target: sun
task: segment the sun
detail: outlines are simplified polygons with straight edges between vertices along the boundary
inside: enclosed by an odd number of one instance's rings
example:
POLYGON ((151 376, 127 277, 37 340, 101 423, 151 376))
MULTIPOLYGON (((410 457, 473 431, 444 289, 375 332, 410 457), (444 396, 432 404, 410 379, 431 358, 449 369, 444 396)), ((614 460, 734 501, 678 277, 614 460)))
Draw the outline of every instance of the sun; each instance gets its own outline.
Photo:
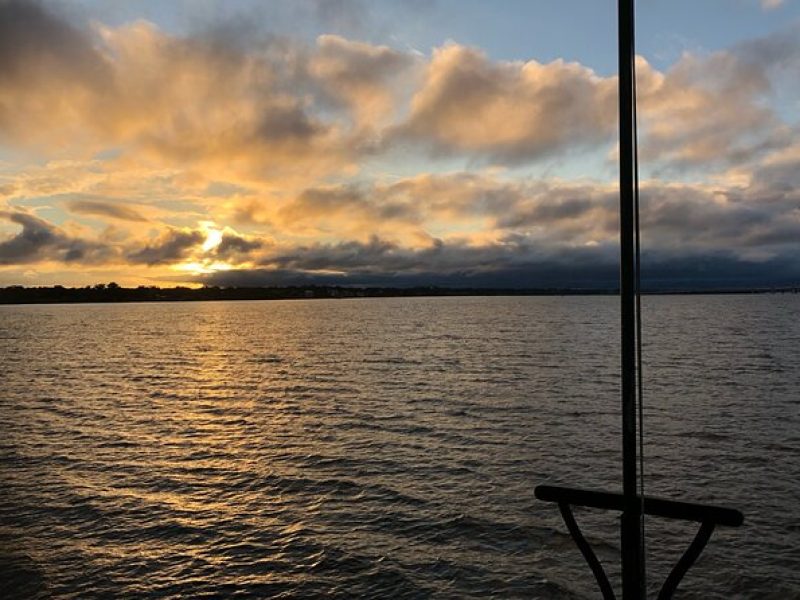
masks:
POLYGON ((203 221, 198 224, 206 236, 200 247, 200 252, 189 257, 183 262, 171 265, 172 270, 191 273, 195 275, 205 274, 232 269, 233 265, 227 263, 215 256, 213 252, 222 242, 225 230, 212 221, 203 221))
POLYGON ((223 236, 222 230, 215 228, 213 223, 204 222, 202 225, 206 233, 206 239, 202 245, 202 251, 207 252, 218 246, 221 243, 223 236))
POLYGON ((232 265, 221 261, 192 261, 176 264, 171 267, 173 270, 191 273, 195 275, 215 273, 214 272, 230 270, 234 268, 232 265))

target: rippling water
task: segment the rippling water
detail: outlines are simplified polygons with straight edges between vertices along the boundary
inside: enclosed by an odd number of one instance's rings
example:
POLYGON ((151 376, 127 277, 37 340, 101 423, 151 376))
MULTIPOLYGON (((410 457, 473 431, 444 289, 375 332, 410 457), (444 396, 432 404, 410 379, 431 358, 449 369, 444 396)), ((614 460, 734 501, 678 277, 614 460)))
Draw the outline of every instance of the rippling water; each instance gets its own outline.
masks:
MULTIPOLYGON (((612 297, 341 299, 337 300, 0 307, 2 347, 0 546, 0 594, 12 597, 105 598, 163 597, 596 598, 594 581, 553 507, 534 500, 533 486, 546 482, 614 489, 619 486, 618 301, 612 297)), ((800 295, 645 297, 647 493, 730 505, 744 511, 747 523, 741 529, 720 529, 679 590, 681 598, 800 598, 800 354, 800 295)), ((682 523, 648 521, 650 584, 655 589, 694 532, 682 523)), ((577 518, 616 580, 619 546, 615 514, 580 510, 577 518)))

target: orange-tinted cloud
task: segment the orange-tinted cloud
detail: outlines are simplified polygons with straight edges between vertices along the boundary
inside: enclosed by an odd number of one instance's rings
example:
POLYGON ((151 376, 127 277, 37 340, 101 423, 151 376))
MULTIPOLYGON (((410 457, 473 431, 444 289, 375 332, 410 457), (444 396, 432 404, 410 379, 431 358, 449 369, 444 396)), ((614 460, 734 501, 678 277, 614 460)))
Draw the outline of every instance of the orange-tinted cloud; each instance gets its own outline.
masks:
POLYGON ((637 61, 638 88, 642 131, 641 160, 683 166, 709 166, 714 164, 737 163, 751 160, 766 150, 784 145, 789 141, 788 130, 763 102, 771 87, 763 66, 752 64, 732 53, 719 52, 702 58, 688 54, 665 73, 656 72, 641 56, 637 61))
POLYGON ((405 75, 420 60, 411 55, 385 46, 378 46, 349 40, 333 35, 322 35, 318 40, 317 50, 309 58, 308 70, 312 77, 320 82, 324 90, 352 112, 359 126, 374 128, 386 123, 396 109, 396 104, 403 95, 402 84, 407 86, 414 81, 405 75))
POLYGON ((286 80, 286 56, 271 48, 248 52, 214 37, 174 37, 145 22, 137 22, 115 29, 96 24, 93 30, 80 30, 34 3, 14 1, 0 5, 0 130, 4 142, 29 148, 48 156, 87 157, 108 149, 160 164, 202 167, 241 177, 261 179, 289 174, 322 175, 348 167, 353 156, 350 140, 336 123, 323 122, 309 110, 305 97, 286 80))
POLYGON ((423 84, 412 99, 410 120, 399 129, 400 135, 431 144, 438 152, 474 154, 502 161, 518 162, 561 152, 567 148, 609 141, 615 125, 615 79, 598 77, 589 68, 559 60, 546 64, 535 62, 494 62, 478 50, 453 44, 436 49, 428 66, 423 84))
POLYGON ((68 209, 72 212, 80 214, 91 215, 108 218, 139 223, 148 221, 142 214, 133 208, 120 204, 106 202, 93 200, 72 200, 67 203, 68 209))
MULTIPOLYGON (((35 2, 0 2, 0 144, 11 161, 0 163, 0 189, 4 220, 0 259, 5 271, 16 265, 118 267, 142 277, 178 267, 210 271, 235 267, 299 272, 334 271, 391 272, 437 270, 497 269, 571 252, 574 259, 592 247, 608 254, 616 241, 616 187, 595 173, 580 181, 514 176, 522 170, 479 169, 485 165, 518 167, 586 150, 603 159, 616 135, 616 81, 574 62, 495 61, 480 50, 448 42, 428 56, 325 34, 314 41, 225 30, 177 36, 141 20, 116 27, 76 24, 35 2), (479 166, 474 171, 449 171, 463 163, 479 166)), ((768 101, 777 74, 796 71, 800 49, 797 36, 787 33, 706 55, 687 55, 664 72, 638 59, 642 165, 653 173, 665 168, 700 174, 692 184, 668 184, 643 175, 643 218, 648 243, 655 253, 714 252, 724 247, 740 258, 790 256, 798 240, 796 125, 785 123, 768 101)))

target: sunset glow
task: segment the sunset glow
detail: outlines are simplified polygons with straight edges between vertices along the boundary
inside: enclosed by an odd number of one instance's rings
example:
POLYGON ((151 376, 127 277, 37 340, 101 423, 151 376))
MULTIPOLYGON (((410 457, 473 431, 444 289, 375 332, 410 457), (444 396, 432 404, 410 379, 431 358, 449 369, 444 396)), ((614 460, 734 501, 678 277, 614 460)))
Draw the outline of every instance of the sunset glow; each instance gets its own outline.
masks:
POLYGON ((800 0, 0 0, 0 337, 2 341, 0 552, 0 600, 51 598, 545 599, 674 597, 800 599, 800 520, 793 518, 800 493, 800 0))
MULTIPOLYGON (((488 3, 443 4, 424 8, 422 20, 450 23, 450 31, 418 26, 417 9, 403 3, 317 2, 231 2, 191 13, 149 2, 114 6, 89 0, 56 2, 5 1, 0 4, 0 285, 83 284, 112 279, 123 284, 284 284, 321 276, 326 282, 530 286, 603 284, 616 269, 616 88, 613 11, 575 1, 603 22, 567 24, 563 14, 546 4, 493 10, 488 3), (532 35, 511 35, 520 20, 529 23, 532 35), (469 23, 491 21, 496 30, 475 31, 469 23)), ((685 266, 704 264, 704 279, 776 282, 800 277, 799 165, 796 73, 800 64, 798 5, 748 0, 735 5, 710 2, 704 16, 728 24, 720 33, 695 29, 685 17, 689 6, 642 7, 638 83, 646 277, 662 280, 685 277, 685 266)))
POLYGON ((207 236, 205 241, 201 247, 203 252, 208 252, 219 246, 222 241, 223 237, 223 231, 216 229, 208 228, 206 232, 207 236))

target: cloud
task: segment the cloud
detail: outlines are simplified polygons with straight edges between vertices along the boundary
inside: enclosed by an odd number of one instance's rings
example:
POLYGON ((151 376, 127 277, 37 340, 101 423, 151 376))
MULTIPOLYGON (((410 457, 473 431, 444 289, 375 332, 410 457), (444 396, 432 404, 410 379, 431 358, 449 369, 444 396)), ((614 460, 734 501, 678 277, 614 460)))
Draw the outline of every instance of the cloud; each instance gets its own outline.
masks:
POLYGON ((783 121, 774 108, 777 92, 797 93, 794 74, 800 66, 800 25, 793 24, 767 36, 741 42, 728 49, 705 54, 686 53, 679 61, 663 73, 653 69, 642 56, 637 59, 637 74, 642 135, 641 156, 643 162, 657 162, 677 170, 689 168, 708 170, 721 166, 754 164, 772 151, 789 147, 797 137, 792 124, 783 121))
POLYGON ((63 82, 76 77, 85 84, 107 83, 110 74, 102 58, 82 32, 58 16, 45 10, 38 1, 4 0, 0 7, 0 79, 6 84, 40 83, 40 78, 56 76, 63 82))
MULTIPOLYGON (((300 205, 316 219, 329 220, 332 212, 343 210, 351 221, 368 223, 382 203, 406 197, 397 218, 419 226, 422 234, 438 215, 446 215, 452 231, 443 240, 432 236, 403 237, 396 228, 387 228, 386 237, 370 236, 366 239, 292 246, 274 246, 257 260, 263 266, 283 272, 336 273, 348 276, 361 275, 432 273, 448 275, 509 269, 521 263, 536 266, 540 273, 546 264, 556 269, 582 269, 584 265, 617 261, 618 219, 618 197, 614 186, 592 183, 501 180, 490 176, 456 174, 437 177, 416 177, 389 185, 361 186, 355 196, 350 188, 316 189, 302 198, 315 200, 309 209, 307 202, 300 205), (573 264, 564 257, 580 258, 585 263, 573 264), (454 227, 456 221, 476 227, 454 227)), ((727 188, 705 184, 672 184, 648 179, 641 187, 643 243, 649 259, 662 270, 671 259, 685 265, 688 257, 726 258, 726 264, 791 261, 800 251, 800 195, 762 183, 745 188, 727 188)))
MULTIPOLYGON (((308 259, 295 254, 289 265, 264 268, 235 269, 196 276, 193 280, 207 285, 238 286, 328 285, 405 287, 430 286, 461 288, 504 288, 515 289, 536 288, 615 289, 618 284, 618 260, 616 248, 574 248, 541 255, 510 239, 506 243, 474 247, 440 245, 431 249, 404 252, 377 239, 365 244, 349 244, 339 248, 309 249, 308 259), (331 263, 317 260, 321 255, 330 256, 331 250, 351 268, 345 269, 305 269, 331 263), (441 262, 431 261, 433 253, 440 255, 441 262)), ((678 256, 649 253, 643 254, 643 286, 649 290, 733 289, 745 287, 767 287, 779 285, 796 285, 800 278, 800 265, 790 257, 783 256, 765 260, 748 260, 723 252, 692 253, 678 256)))
POLYGON ((270 239, 243 235, 228 228, 221 232, 217 232, 219 236, 214 244, 208 232, 196 229, 168 227, 160 232, 155 239, 131 249, 132 244, 127 244, 126 260, 132 264, 143 264, 149 267, 160 266, 174 266, 190 261, 200 265, 210 266, 221 263, 232 264, 241 264, 248 261, 255 252, 273 245, 270 239))
POLYGON ((117 89, 123 102, 117 125, 132 128, 124 133, 140 150, 179 165, 203 165, 249 179, 266 179, 284 176, 320 176, 349 166, 354 155, 346 133, 335 123, 325 122, 313 113, 292 73, 294 50, 266 40, 266 48, 246 52, 233 47, 220 49, 218 40, 199 37, 185 39, 170 37, 148 24, 140 23, 119 29, 102 31, 105 43, 115 55, 114 65, 119 75, 117 89))
POLYGON ((402 83, 412 83, 403 74, 418 61, 412 55, 384 46, 379 46, 353 41, 334 35, 323 35, 318 38, 316 52, 310 57, 308 68, 310 73, 332 97, 353 112, 359 125, 375 127, 391 114, 400 95, 402 83))
POLYGON ((381 231, 394 238, 404 234, 428 239, 427 229, 441 227, 458 231, 466 227, 472 230, 510 229, 535 225, 544 226, 552 223, 560 216, 564 222, 576 208, 570 204, 581 203, 587 207, 593 203, 601 208, 608 205, 613 196, 608 186, 559 184, 535 180, 499 178, 488 173, 457 172, 446 174, 423 173, 391 182, 360 182, 307 188, 276 212, 275 220, 283 230, 349 233, 364 238, 381 231))
MULTIPOLYGON (((410 248, 428 245, 435 238, 450 240, 463 239, 481 243, 519 233, 543 250, 616 243, 618 232, 618 193, 615 185, 598 182, 577 182, 557 180, 508 179, 488 173, 454 173, 437 175, 421 174, 389 183, 365 182, 308 188, 271 216, 273 224, 283 233, 315 238, 334 238, 366 241, 375 236, 410 248)), ((795 190, 800 154, 775 155, 759 169, 760 175, 749 186, 670 183, 654 179, 641 182, 642 220, 646 244, 659 251, 707 252, 714 249, 731 248, 742 256, 772 255, 800 249, 800 231, 798 224, 800 197, 795 190)))
POLYGON ((656 72, 641 56, 637 61, 637 70, 642 136, 640 157, 643 163, 654 162, 681 167, 708 167, 714 164, 735 164, 750 161, 766 151, 788 142, 785 130, 772 110, 766 107, 762 101, 769 92, 770 84, 761 66, 748 63, 730 52, 718 52, 707 56, 686 55, 665 73, 656 72))
POLYGON ((67 202, 67 207, 71 212, 93 216, 97 216, 133 222, 147 222, 147 219, 134 209, 130 207, 119 204, 101 201, 87 200, 74 200, 67 202))
POLYGON ((760 2, 763 10, 773 10, 780 7, 784 4, 784 0, 761 0, 760 2))
POLYGON ((577 269, 581 271, 594 268, 601 263, 613 264, 614 248, 572 249, 570 257, 563 251, 546 250, 529 243, 523 236, 508 236, 500 241, 482 245, 474 245, 461 241, 445 242, 438 240, 423 248, 409 248, 374 236, 366 242, 351 241, 334 244, 317 244, 289 249, 277 249, 261 257, 261 265, 256 268, 209 275, 202 280, 228 285, 234 280, 256 282, 318 281, 362 284, 393 281, 397 284, 437 280, 467 284, 471 281, 492 281, 515 274, 528 277, 523 283, 530 286, 549 284, 544 278, 536 281, 536 277, 577 269))
MULTIPOLYGON (((614 287, 617 259, 618 199, 615 187, 604 183, 506 179, 490 173, 454 173, 447 175, 420 175, 388 183, 377 182, 310 188, 293 199, 279 218, 290 221, 296 213, 319 229, 338 220, 363 224, 361 231, 332 231, 333 241, 322 241, 315 231, 309 237, 282 235, 277 239, 223 229, 215 246, 206 230, 168 227, 151 240, 136 242, 129 237, 91 242, 26 213, 5 213, 5 218, 23 227, 21 232, 0 244, 1 264, 63 263, 144 265, 147 269, 195 264, 210 272, 224 264, 227 274, 208 274, 197 281, 229 285, 233 282, 320 282, 367 285, 445 285, 535 287, 582 286, 614 287), (434 233, 436 222, 448 224, 442 235, 434 233), (384 223, 383 230, 371 224, 384 223)), ((777 152, 750 185, 670 184, 657 180, 643 180, 641 192, 645 279, 663 285, 680 283, 682 268, 688 281, 743 282, 789 281, 797 275, 800 250, 800 196, 784 177, 797 177, 800 153, 777 152)))
MULTIPOLYGON (((181 264, 188 260, 207 265, 224 263, 234 265, 247 264, 256 252, 265 250, 273 245, 272 240, 263 237, 243 235, 229 228, 218 233, 217 243, 208 244, 210 238, 208 231, 188 228, 164 227, 155 231, 150 240, 138 240, 127 232, 121 235, 113 228, 107 228, 97 240, 86 239, 55 225, 27 212, 17 211, 0 211, 0 218, 20 226, 22 230, 0 242, 0 265, 7 266, 42 263, 53 264, 102 266, 141 265, 148 267, 169 267, 181 264)), ((76 224, 72 229, 77 232, 83 231, 76 224)))
POLYGON ((306 189, 278 211, 275 218, 284 230, 301 232, 336 233, 340 235, 371 235, 383 230, 394 229, 395 233, 404 226, 417 227, 421 225, 422 212, 409 198, 393 194, 392 189, 377 185, 362 185, 354 183, 319 187, 306 189))
POLYGON ((126 258, 133 263, 142 263, 149 266, 169 264, 180 262, 188 256, 192 250, 199 246, 205 241, 206 237, 203 232, 194 230, 170 228, 162 233, 155 241, 146 245, 142 248, 128 253, 126 258))
POLYGON ((800 144, 772 153, 764 159, 758 167, 752 173, 753 187, 760 190, 763 195, 769 195, 774 199, 776 195, 788 198, 790 202, 796 202, 795 206, 800 206, 800 144))
POLYGON ((271 244, 268 240, 260 239, 253 237, 244 236, 231 231, 224 231, 219 244, 212 250, 215 257, 221 260, 240 262, 242 258, 246 258, 256 251, 271 244))
MULTIPOLYGON (((0 138, 15 147, 32 148, 48 156, 89 157, 106 151, 153 168, 172 167, 191 170, 209 180, 307 183, 354 174, 365 159, 400 146, 429 150, 434 157, 458 157, 515 165, 578 150, 609 148, 616 133, 616 77, 601 77, 583 65, 556 60, 551 63, 494 61, 480 50, 452 43, 437 48, 427 61, 409 52, 326 34, 310 46, 294 39, 251 31, 242 22, 187 36, 174 36, 143 20, 112 28, 98 23, 82 28, 35 3, 11 0, 0 5, 0 138)), ((796 64, 800 49, 796 28, 707 55, 687 55, 663 73, 638 60, 643 163, 680 168, 744 163, 790 143, 791 133, 765 101, 773 89, 769 72, 796 64)), ((345 5, 327 7, 334 13, 352 13, 345 5)))
MULTIPOLYGON (((497 163, 511 164, 551 157, 570 151, 608 146, 616 133, 616 77, 601 77, 582 65, 557 60, 550 63, 492 61, 479 50, 452 43, 436 49, 426 67, 423 81, 411 100, 408 119, 387 131, 386 146, 406 142, 429 147, 434 156, 465 156, 497 163)), ((743 164, 791 142, 791 132, 769 105, 774 79, 791 70, 800 55, 796 25, 785 31, 706 55, 686 54, 664 73, 655 69, 641 56, 637 60, 642 163, 658 168, 686 169, 743 164)))
POLYGON ((22 227, 21 231, 0 243, 0 265, 17 265, 51 261, 75 264, 99 264, 114 258, 114 251, 109 247, 99 243, 83 240, 71 236, 59 228, 29 213, 21 212, 0 211, 0 217, 22 227))
POLYGON ((412 99, 410 118, 396 130, 400 137, 430 144, 436 152, 446 154, 470 154, 515 163, 557 153, 566 149, 609 141, 615 126, 615 79, 599 77, 586 67, 558 60, 545 65, 537 62, 492 62, 482 51, 450 43, 435 50, 426 72, 423 84, 412 99))
POLYGON ((769 35, 740 42, 729 51, 743 61, 755 67, 760 67, 764 70, 785 67, 795 67, 800 59, 800 42, 797 37, 800 33, 800 23, 795 23, 769 35))
MULTIPOLYGON (((113 74, 108 64, 84 33, 56 15, 47 11, 37 2, 11 0, 0 3, 0 139, 37 143, 46 140, 57 145, 65 143, 65 137, 59 133, 69 121, 77 117, 83 127, 83 116, 97 107, 92 91, 107 88, 112 84, 113 74)), ((77 146, 86 140, 86 134, 81 127, 67 127, 77 146)))
MULTIPOLYGON (((533 179, 496 167, 569 156, 588 149, 593 162, 611 149, 616 133, 616 81, 574 62, 495 61, 480 50, 449 42, 427 56, 326 33, 309 43, 288 36, 265 34, 256 24, 235 22, 188 35, 171 34, 143 20, 116 27, 73 22, 39 2, 0 1, 0 141, 11 161, 0 163, 0 187, 10 208, 2 216, 14 230, 0 242, 2 265, 120 265, 144 278, 174 268, 231 269, 227 277, 339 278, 344 281, 547 281, 568 281, 592 270, 613 276, 618 222, 616 184, 599 180, 533 179), (471 172, 443 172, 462 162, 478 167, 471 172), (63 209, 96 219, 67 220, 63 209), (41 219, 46 207, 59 226, 41 219), (241 222, 242 233, 225 226, 241 222)), ((800 65, 800 36, 795 24, 778 33, 709 54, 687 54, 665 71, 638 59, 644 239, 650 265, 705 263, 709 269, 788 264, 800 253, 798 125, 786 122, 773 100, 800 65), (676 184, 657 179, 665 173, 689 174, 676 184)), ((280 9, 288 16, 329 9, 326 19, 358 17, 358 2, 280 9)))
POLYGON ((352 165, 355 144, 340 123, 324 121, 312 111, 303 86, 303 48, 269 37, 255 41, 250 46, 228 41, 236 35, 216 32, 185 37, 170 36, 149 22, 139 21, 116 28, 95 24, 92 29, 80 29, 35 3, 11 1, 0 4, 0 136, 10 143, 50 155, 88 156, 110 150, 155 164, 199 167, 250 179, 323 175, 352 165))

